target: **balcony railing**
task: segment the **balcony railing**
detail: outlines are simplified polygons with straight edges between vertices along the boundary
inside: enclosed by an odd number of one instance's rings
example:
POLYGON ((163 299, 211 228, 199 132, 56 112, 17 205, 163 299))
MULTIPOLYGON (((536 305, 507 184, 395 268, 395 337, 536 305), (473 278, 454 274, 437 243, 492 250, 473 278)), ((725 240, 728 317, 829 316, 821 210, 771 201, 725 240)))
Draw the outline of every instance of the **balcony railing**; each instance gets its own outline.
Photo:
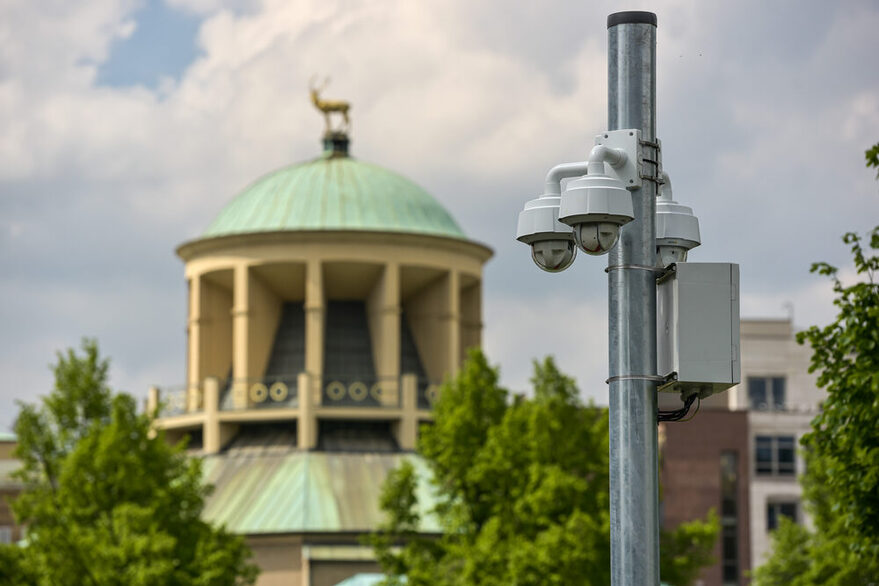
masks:
POLYGON ((201 385, 195 384, 189 385, 182 385, 167 387, 162 387, 158 389, 158 417, 171 417, 191 413, 197 413, 203 411, 203 394, 201 385))
POLYGON ((419 378, 417 382, 417 408, 423 410, 431 410, 439 396, 440 383, 423 378, 419 378))
POLYGON ((356 407, 399 408, 402 385, 400 379, 396 377, 383 377, 356 375, 332 375, 323 377, 320 387, 321 399, 321 406, 328 407, 356 407))
POLYGON ((226 381, 220 404, 220 410, 296 408, 299 404, 298 375, 292 374, 249 379, 231 379, 226 381))
POLYGON ((216 404, 207 406, 224 411, 236 411, 270 409, 295 409, 300 407, 300 382, 308 387, 301 390, 308 393, 315 408, 363 408, 400 409, 404 404, 403 395, 411 393, 418 410, 431 410, 439 395, 440 383, 407 373, 399 377, 386 377, 350 375, 305 376, 301 373, 249 379, 227 379, 223 381, 208 378, 203 383, 151 389, 151 399, 147 402, 158 407, 158 417, 163 418, 204 412, 206 399, 216 404))

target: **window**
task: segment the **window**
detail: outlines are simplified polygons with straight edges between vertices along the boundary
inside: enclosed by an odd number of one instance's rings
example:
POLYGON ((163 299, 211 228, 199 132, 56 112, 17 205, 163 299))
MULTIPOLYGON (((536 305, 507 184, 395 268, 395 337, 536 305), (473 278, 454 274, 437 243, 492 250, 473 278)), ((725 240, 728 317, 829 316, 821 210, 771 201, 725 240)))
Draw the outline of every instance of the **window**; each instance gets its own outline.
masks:
POLYGON ((786 402, 785 377, 748 377, 747 381, 750 407, 759 410, 784 410, 786 407, 786 402))
POLYGON ((776 475, 783 476, 795 474, 795 436, 756 436, 755 449, 756 475, 776 475))
POLYGON ((795 501, 789 502, 767 502, 767 531, 773 531, 778 528, 782 516, 788 518, 796 523, 797 519, 798 505, 795 501))
POLYGON ((723 583, 731 585, 738 584, 739 578, 738 553, 738 524, 737 520, 738 504, 738 454, 734 452, 723 452, 720 459, 721 477, 721 535, 722 571, 723 583))
POLYGON ((0 544, 12 544, 12 526, 0 526, 0 544))

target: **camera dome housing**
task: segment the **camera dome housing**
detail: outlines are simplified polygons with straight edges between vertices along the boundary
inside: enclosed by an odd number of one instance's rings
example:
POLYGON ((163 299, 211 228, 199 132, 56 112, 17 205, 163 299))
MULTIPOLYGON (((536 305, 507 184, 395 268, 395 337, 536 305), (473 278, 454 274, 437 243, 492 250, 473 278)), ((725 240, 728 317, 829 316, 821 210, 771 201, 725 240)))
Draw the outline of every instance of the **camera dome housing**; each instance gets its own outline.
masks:
POLYGON ((693 213, 692 208, 680 204, 672 199, 672 189, 668 174, 663 174, 664 183, 660 187, 660 193, 656 203, 655 224, 657 251, 657 266, 664 268, 673 263, 686 261, 690 249, 697 247, 701 243, 698 219, 693 213))
POLYGON ((517 229, 517 240, 530 245, 532 258, 537 266, 546 272, 559 272, 568 268, 573 262, 576 256, 576 248, 573 234, 570 227, 558 221, 560 197, 556 195, 545 195, 525 203, 525 207, 519 214, 517 229))
POLYGON ((559 212, 559 221, 572 227, 575 239, 579 248, 589 255, 601 255, 607 253, 618 241, 621 226, 633 220, 634 216, 631 194, 620 180, 605 174, 603 162, 595 173, 590 165, 590 173, 568 183, 562 196, 559 212))
POLYGON ((550 273, 560 272, 568 268, 575 260, 577 249, 573 240, 553 239, 555 240, 538 240, 531 243, 532 259, 539 268, 550 273))
POLYGON ((578 247, 586 253, 595 256, 599 256, 605 254, 616 245, 619 238, 621 225, 611 222, 583 222, 573 227, 574 240, 578 247))

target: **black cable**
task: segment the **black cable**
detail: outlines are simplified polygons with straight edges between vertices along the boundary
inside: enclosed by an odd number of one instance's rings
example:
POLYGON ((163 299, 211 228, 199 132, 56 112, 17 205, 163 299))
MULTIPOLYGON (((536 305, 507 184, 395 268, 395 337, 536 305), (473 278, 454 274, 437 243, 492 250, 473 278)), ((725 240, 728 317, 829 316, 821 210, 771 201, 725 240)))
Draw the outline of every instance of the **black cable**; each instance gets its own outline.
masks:
POLYGON ((680 420, 683 422, 686 422, 692 420, 696 415, 699 411, 701 406, 701 396, 698 397, 698 402, 695 411, 690 416, 685 419, 680 420))
POLYGON ((657 413, 657 418, 659 422, 668 421, 680 421, 687 416, 692 405, 699 396, 695 393, 691 395, 684 401, 684 405, 681 409, 665 411, 659 410, 657 413))

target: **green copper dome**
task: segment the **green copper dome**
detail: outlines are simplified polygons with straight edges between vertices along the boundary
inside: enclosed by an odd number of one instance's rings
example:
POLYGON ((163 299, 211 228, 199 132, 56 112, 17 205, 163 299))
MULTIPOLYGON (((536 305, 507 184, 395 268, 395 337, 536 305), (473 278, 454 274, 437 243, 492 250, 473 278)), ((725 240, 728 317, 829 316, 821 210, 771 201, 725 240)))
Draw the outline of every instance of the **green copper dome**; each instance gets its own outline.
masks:
POLYGON ((359 230, 428 234, 462 239, 467 237, 448 212, 427 192, 406 178, 378 166, 350 158, 345 152, 327 150, 322 156, 314 160, 285 167, 259 179, 239 194, 223 208, 201 237, 272 231, 359 230))

